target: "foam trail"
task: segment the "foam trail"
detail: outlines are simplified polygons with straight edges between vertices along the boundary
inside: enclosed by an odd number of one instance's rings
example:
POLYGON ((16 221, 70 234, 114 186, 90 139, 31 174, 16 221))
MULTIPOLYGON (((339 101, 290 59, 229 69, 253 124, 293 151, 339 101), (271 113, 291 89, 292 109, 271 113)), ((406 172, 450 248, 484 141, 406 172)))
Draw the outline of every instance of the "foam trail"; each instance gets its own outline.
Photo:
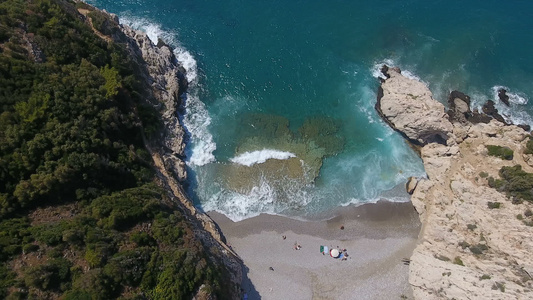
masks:
POLYGON ((143 18, 134 17, 126 15, 120 17, 120 23, 127 25, 132 28, 136 30, 140 30, 146 33, 148 37, 152 42, 152 43, 157 44, 159 37, 163 40, 168 43, 174 44, 176 42, 174 37, 176 36, 173 33, 162 30, 160 25, 143 18))
POLYGON ((289 158, 296 157, 296 155, 292 153, 277 150, 267 149, 260 150, 251 152, 246 152, 236 157, 230 159, 230 161, 239 164, 247 166, 251 166, 257 164, 263 163, 270 159, 284 160, 289 158))
POLYGON ((372 76, 376 78, 387 79, 385 75, 381 72, 381 68, 385 65, 392 67, 392 66, 396 66, 396 63, 391 59, 386 59, 382 61, 375 63, 374 64, 371 69, 372 76))
POLYGON ((512 93, 508 87, 502 86, 493 86, 492 89, 494 99, 497 100, 499 99, 498 95, 498 91, 501 89, 507 90, 506 95, 509 96, 509 102, 515 104, 521 105, 525 105, 529 102, 526 96, 522 94, 521 96, 520 93, 512 93))

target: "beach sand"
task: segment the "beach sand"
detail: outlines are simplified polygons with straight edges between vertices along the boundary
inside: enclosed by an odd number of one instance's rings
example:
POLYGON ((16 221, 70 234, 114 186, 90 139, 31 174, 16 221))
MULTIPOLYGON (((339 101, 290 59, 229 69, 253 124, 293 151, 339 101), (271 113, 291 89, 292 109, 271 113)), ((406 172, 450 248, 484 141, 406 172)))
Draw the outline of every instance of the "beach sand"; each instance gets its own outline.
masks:
POLYGON ((418 216, 411 203, 397 203, 381 201, 375 204, 367 204, 356 207, 345 207, 333 212, 334 217, 321 221, 302 221, 274 215, 261 215, 235 223, 219 213, 213 212, 208 213, 220 227, 228 243, 244 261, 244 277, 243 288, 250 299, 401 299, 402 294, 412 299, 412 293, 408 281, 408 266, 402 262, 402 258, 409 258, 415 246, 420 228, 418 216), (347 260, 342 261, 320 253, 320 245, 336 248, 347 249, 349 256, 347 260), (295 242, 302 246, 300 250, 293 249, 295 242))

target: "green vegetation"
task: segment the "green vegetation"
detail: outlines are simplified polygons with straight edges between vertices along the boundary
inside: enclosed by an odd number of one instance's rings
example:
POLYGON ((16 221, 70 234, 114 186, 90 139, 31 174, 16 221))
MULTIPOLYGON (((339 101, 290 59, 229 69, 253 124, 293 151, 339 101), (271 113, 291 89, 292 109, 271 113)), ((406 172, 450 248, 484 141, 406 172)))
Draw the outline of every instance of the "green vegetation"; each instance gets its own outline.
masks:
MULTIPOLYGON (((207 253, 206 247, 196 238, 191 226, 157 185, 150 156, 143 143, 143 135, 157 132, 159 125, 156 112, 142 102, 142 85, 136 71, 139 67, 130 60, 123 45, 100 39, 76 11, 76 7, 92 10, 87 4, 57 0, 0 0, 0 298, 112 299, 117 298, 190 299, 203 284, 220 299, 228 298, 231 292, 226 269, 207 253), (33 261, 30 267, 24 260, 33 261)), ((93 11, 88 14, 96 29, 103 35, 115 34, 119 28, 104 13, 93 11)))
POLYGON ((485 244, 478 243, 477 245, 471 246, 469 247, 470 251, 474 254, 479 255, 483 254, 483 252, 488 250, 488 246, 485 244))
POLYGON ((477 225, 473 224, 467 224, 467 229, 472 231, 476 229, 477 227, 477 225))
POLYGON ((435 259, 436 258, 442 261, 450 261, 450 258, 447 257, 443 255, 435 255, 435 259))
POLYGON ((502 167, 499 172, 501 179, 495 179, 489 176, 488 182, 489 186, 507 194, 509 197, 513 197, 518 199, 533 202, 533 174, 523 171, 520 165, 516 165, 511 167, 502 167))
POLYGON ((492 290, 498 290, 498 288, 501 292, 505 292, 505 283, 495 282, 492 287, 492 290))
POLYGON ((464 266, 464 264, 460 257, 458 257, 458 256, 454 258, 453 264, 460 265, 460 266, 464 266))
POLYGON ((480 279, 481 280, 490 280, 491 278, 491 276, 486 274, 485 274, 481 276, 480 279))
POLYGON ((501 205, 501 203, 499 202, 489 202, 491 201, 487 202, 487 205, 489 209, 499 209, 501 205))
POLYGON ((487 178, 488 177, 488 173, 487 172, 483 172, 483 171, 479 173, 479 176, 482 178, 487 178))
POLYGON ((526 144, 526 149, 524 151, 525 154, 533 154, 533 137, 531 136, 529 136, 529 139, 527 143, 526 144))
POLYGON ((510 148, 506 147, 499 146, 493 145, 486 145, 487 150, 489 155, 498 157, 507 160, 512 160, 513 158, 513 152, 510 148))

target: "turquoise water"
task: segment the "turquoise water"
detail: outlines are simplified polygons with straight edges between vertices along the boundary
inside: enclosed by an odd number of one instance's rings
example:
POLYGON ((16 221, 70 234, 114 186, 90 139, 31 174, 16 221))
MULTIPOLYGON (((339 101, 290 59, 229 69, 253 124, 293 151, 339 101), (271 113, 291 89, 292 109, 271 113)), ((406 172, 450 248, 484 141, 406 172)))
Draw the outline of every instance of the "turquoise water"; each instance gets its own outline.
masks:
POLYGON ((197 204, 205 210, 218 210, 237 220, 264 212, 306 217, 348 204, 370 202, 385 198, 395 201, 407 201, 402 187, 408 177, 424 175, 423 166, 414 152, 380 120, 373 108, 379 83, 375 76, 378 66, 384 62, 396 65, 427 83, 437 99, 444 102, 450 90, 457 89, 471 95, 474 107, 494 98, 497 87, 504 86, 511 93, 512 108, 497 106, 511 121, 533 125, 531 105, 527 102, 533 94, 533 59, 530 54, 533 47, 533 4, 527 1, 316 1, 215 1, 211 0, 189 1, 110 1, 96 0, 88 2, 118 15, 122 22, 146 31, 153 39, 161 37, 177 48, 177 57, 186 65, 191 85, 184 122, 191 136, 187 162, 191 169, 191 193, 197 204), (258 163, 250 167, 239 165, 236 158, 245 153, 258 163), (274 154, 280 156, 263 164, 258 162, 260 158, 274 154))

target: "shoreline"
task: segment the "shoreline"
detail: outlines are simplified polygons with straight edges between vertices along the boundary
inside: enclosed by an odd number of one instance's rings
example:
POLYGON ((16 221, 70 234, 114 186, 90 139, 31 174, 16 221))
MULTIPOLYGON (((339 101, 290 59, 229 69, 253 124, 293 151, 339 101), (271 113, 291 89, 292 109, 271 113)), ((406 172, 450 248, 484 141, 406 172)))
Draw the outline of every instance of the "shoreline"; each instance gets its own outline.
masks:
POLYGON ((417 243, 420 226, 418 215, 410 202, 397 202, 379 201, 357 206, 348 206, 335 209, 336 216, 326 220, 306 221, 275 215, 262 214, 258 216, 236 222, 217 212, 206 213, 217 223, 223 233, 228 244, 242 259, 244 263, 242 288, 247 294, 249 299, 281 299, 290 297, 294 299, 398 299, 403 295, 412 298, 412 292, 408 282, 409 266, 404 264, 402 260, 410 257, 417 243), (347 249, 349 256, 347 260, 341 261, 320 253, 320 245, 336 248, 347 249), (294 250, 294 243, 301 245, 301 250, 294 250))

